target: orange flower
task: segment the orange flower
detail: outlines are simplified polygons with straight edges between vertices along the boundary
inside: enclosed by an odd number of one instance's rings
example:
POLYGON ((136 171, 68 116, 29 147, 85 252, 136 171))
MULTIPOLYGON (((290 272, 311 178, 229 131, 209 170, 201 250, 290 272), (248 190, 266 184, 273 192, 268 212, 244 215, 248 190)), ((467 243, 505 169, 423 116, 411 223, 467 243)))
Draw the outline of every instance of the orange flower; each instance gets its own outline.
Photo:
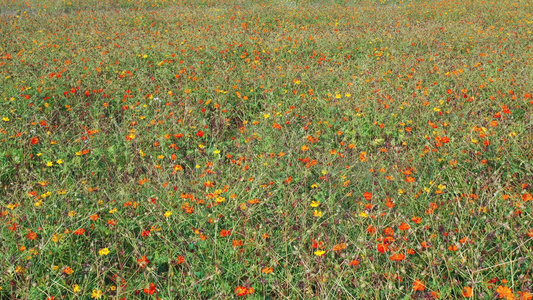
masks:
POLYGON ((410 229, 410 225, 409 225, 405 223, 401 223, 399 227, 398 228, 403 231, 410 229))
POLYGON ((401 261, 405 259, 405 255, 403 254, 399 254, 397 253, 391 256, 390 257, 391 260, 394 261, 401 261))
POLYGON ((528 292, 518 292, 519 298, 520 296, 519 300, 532 300, 533 298, 533 294, 532 294, 528 292))
POLYGON ((222 231, 221 229, 220 235, 221 237, 225 237, 231 235, 231 231, 229 230, 227 230, 223 229, 222 231))
POLYGON ((149 261, 146 256, 143 255, 141 258, 142 259, 137 259, 137 262, 140 268, 142 268, 146 267, 149 263, 149 261))
POLYGON ((521 197, 523 201, 527 202, 528 201, 533 200, 533 196, 529 193, 525 194, 524 193, 521 197))
POLYGON ((31 231, 27 234, 27 238, 31 240, 33 240, 37 238, 37 234, 35 232, 31 231))
POLYGON ((354 261, 353 259, 350 263, 350 266, 356 266, 360 264, 360 261, 354 259, 354 261))
POLYGON ((368 192, 364 192, 366 193, 363 193, 363 197, 367 200, 371 200, 372 196, 372 193, 368 192))
POLYGON ((387 251, 388 250, 388 246, 386 244, 382 243, 381 243, 377 245, 377 250, 381 253, 383 253, 387 251))
POLYGON ((375 227, 371 225, 369 225, 366 230, 369 234, 374 234, 376 231, 376 227, 375 227))
POLYGON ((76 230, 72 233, 74 234, 80 236, 78 235, 83 235, 85 233, 85 229, 83 228, 81 228, 76 230))
POLYGON ((31 144, 35 145, 39 143, 39 138, 37 137, 33 137, 33 139, 32 137, 30 141, 31 143, 31 144))
POLYGON ((467 298, 472 297, 473 291, 472 293, 472 288, 470 287, 464 287, 463 292, 463 296, 467 298))
POLYGON ((458 250, 458 246, 456 245, 452 245, 447 248, 451 251, 457 251, 458 250))
POLYGON ((152 295, 156 292, 156 288, 154 283, 150 283, 149 288, 145 288, 143 289, 144 293, 152 295))
POLYGON ((345 243, 342 243, 335 245, 333 248, 334 251, 342 251, 342 250, 346 249, 346 245, 345 243))
POLYGON ((388 227, 384 229, 384 234, 388 236, 390 236, 394 235, 394 230, 392 228, 388 227))
POLYGON ((243 245, 243 241, 241 240, 233 240, 232 242, 232 246, 235 247, 239 247, 243 245))
POLYGON ((248 291, 246 287, 238 286, 234 291, 237 296, 244 296, 246 295, 248 291))
POLYGON ((262 273, 267 274, 268 274, 272 273, 274 269, 270 267, 266 267, 262 269, 262 273))
POLYGON ((363 162, 367 161, 366 154, 367 156, 367 152, 364 152, 364 151, 360 153, 360 161, 363 162))
POLYGON ((175 262, 177 263, 175 264, 179 264, 178 265, 185 262, 185 257, 181 255, 178 255, 178 256, 175 262))
POLYGON ((507 287, 503 286, 498 286, 498 287, 496 290, 500 299, 505 298, 506 300, 510 300, 514 299, 514 295, 511 289, 507 287))
POLYGON ((416 280, 415 280, 413 284, 413 291, 424 291, 425 289, 425 285, 422 281, 416 280))
POLYGON ((411 183, 415 181, 416 179, 413 177, 407 176, 405 180, 406 182, 411 183))
POLYGON ((414 217, 411 219, 414 223, 419 224, 420 224, 422 220, 420 217, 414 217))

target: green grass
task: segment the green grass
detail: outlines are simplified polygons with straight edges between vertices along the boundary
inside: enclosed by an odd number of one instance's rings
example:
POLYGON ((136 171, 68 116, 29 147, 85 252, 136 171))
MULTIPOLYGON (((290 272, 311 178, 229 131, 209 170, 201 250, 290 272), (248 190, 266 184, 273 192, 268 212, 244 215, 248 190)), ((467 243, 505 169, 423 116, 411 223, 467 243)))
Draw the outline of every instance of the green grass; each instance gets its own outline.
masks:
POLYGON ((531 299, 533 253, 532 192, 533 130, 532 5, 527 1, 165 1, 13 1, 0 2, 0 298, 5 299, 124 299, 238 298, 267 299, 455 299, 467 294, 476 299, 531 299))

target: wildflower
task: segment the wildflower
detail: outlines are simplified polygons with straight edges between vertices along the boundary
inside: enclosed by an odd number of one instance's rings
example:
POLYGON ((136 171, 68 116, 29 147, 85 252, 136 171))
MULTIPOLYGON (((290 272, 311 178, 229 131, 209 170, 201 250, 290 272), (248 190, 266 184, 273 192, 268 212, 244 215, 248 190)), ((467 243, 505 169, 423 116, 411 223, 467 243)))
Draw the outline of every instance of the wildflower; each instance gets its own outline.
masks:
POLYGON ((413 291, 424 291, 425 289, 425 285, 422 281, 416 280, 415 280, 413 284, 413 291))
POLYGON ((231 231, 229 230, 227 230, 223 229, 222 231, 221 229, 220 235, 221 237, 225 237, 231 235, 231 231))
POLYGON ((320 201, 312 201, 311 203, 311 207, 318 207, 320 205, 320 201))
POLYGON ((334 251, 342 251, 342 250, 346 249, 346 245, 345 243, 342 243, 335 245, 333 248, 334 251))
POLYGON ((149 263, 149 261, 146 256, 143 255, 141 258, 142 259, 137 259, 137 262, 140 268, 145 268, 149 263))
POLYGON ((388 250, 388 246, 386 244, 382 243, 381 243, 377 245, 377 250, 381 253, 383 253, 387 251, 388 250))
POLYGON ((102 297, 103 296, 103 292, 100 290, 95 289, 95 290, 92 291, 91 298, 98 299, 102 297))
POLYGON ((262 273, 267 274, 269 274, 273 272, 273 268, 269 267, 266 267, 262 269, 262 273))
POLYGON ((30 141, 31 144, 34 145, 38 144, 39 142, 39 138, 37 137, 32 137, 30 141))
POLYGON ((179 264, 178 265, 185 262, 185 257, 181 255, 178 255, 178 256, 175 262, 177 263, 175 264, 179 264))
POLYGON ((391 256, 390 257, 391 260, 396 261, 401 261, 405 259, 405 255, 403 254, 397 254, 399 253, 395 254, 391 256))
POLYGON ((360 264, 360 261, 354 259, 354 261, 353 259, 350 263, 350 266, 356 266, 360 264))
POLYGON ((104 248, 99 250, 99 255, 101 256, 108 255, 110 252, 108 248, 104 248))
POLYGON ((500 299, 505 298, 506 300, 510 300, 514 299, 514 295, 511 289, 507 287, 503 286, 498 286, 498 287, 496 290, 500 299))
POLYGON ((533 200, 533 196, 529 193, 525 194, 524 194, 521 196, 522 200, 526 202, 529 201, 533 200))
POLYGON ((31 231, 27 234, 27 238, 31 240, 35 240, 36 239, 38 235, 35 232, 31 231))
POLYGON ((81 228, 76 230, 72 233, 79 236, 84 234, 85 233, 85 229, 83 228, 81 228))
POLYGON ((315 210, 313 214, 314 217, 318 217, 316 218, 322 217, 322 211, 315 210))
POLYGON ((318 250, 313 253, 317 256, 323 256, 325 253, 326 252, 322 250, 318 250))
POLYGON ((167 211, 164 213, 164 217, 166 218, 168 218, 172 215, 172 211, 167 211))
POLYGON ((372 193, 368 192, 364 192, 366 193, 363 193, 363 197, 367 200, 370 201, 372 197, 372 193))
POLYGON ((73 286, 72 284, 72 289, 74 293, 78 293, 80 290, 80 288, 78 284, 74 284, 73 286))
POLYGON ((246 287, 238 286, 234 291, 237 296, 244 296, 246 295, 248 291, 246 287))
POLYGON ((463 289, 463 293, 462 293, 465 298, 469 298, 472 297, 472 288, 470 287, 464 287, 463 289))
POLYGON ((399 229, 403 231, 410 229, 410 225, 409 225, 405 223, 401 223, 400 226, 398 226, 399 229))
POLYGON ((67 266, 62 272, 67 275, 72 275, 70 274, 74 273, 74 270, 71 268, 67 266))
POLYGON ((151 295, 153 295, 154 294, 156 290, 155 285, 154 283, 150 283, 149 288, 145 288, 143 289, 144 293, 151 295))

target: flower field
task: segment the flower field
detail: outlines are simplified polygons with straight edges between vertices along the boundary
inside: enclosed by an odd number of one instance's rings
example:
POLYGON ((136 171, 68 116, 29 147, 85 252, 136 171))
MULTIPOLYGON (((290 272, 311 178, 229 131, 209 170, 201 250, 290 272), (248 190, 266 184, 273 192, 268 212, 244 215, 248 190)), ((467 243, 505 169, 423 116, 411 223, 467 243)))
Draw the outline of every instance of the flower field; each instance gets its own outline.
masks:
POLYGON ((253 0, 1 0, 0 9, 0 299, 462 299, 533 299, 533 2, 525 0, 253 0))

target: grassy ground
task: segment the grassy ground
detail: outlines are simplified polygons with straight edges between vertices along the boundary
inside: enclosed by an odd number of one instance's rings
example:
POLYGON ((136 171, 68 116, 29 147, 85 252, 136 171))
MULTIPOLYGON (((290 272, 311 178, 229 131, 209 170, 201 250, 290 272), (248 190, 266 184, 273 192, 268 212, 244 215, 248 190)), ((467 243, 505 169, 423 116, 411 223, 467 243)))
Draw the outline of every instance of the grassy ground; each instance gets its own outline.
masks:
POLYGON ((533 109, 532 6, 529 1, 270 1, 120 1, 1 0, 0 8, 0 299, 144 299, 210 298, 423 299, 492 298, 532 299, 533 229, 532 213, 533 109))

